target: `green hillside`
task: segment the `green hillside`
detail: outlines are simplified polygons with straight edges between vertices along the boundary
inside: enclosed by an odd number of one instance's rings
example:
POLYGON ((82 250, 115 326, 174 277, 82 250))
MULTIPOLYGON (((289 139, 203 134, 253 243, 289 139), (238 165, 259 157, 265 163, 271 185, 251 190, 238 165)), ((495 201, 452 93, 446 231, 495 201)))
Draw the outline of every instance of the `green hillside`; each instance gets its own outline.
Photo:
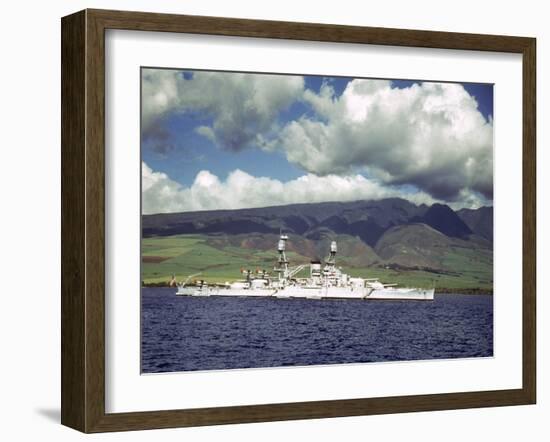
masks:
MULTIPOLYGON (((474 238, 467 241, 447 237, 425 225, 411 225, 404 228, 388 230, 372 248, 352 235, 321 235, 315 241, 299 235, 292 235, 288 243, 288 257, 292 265, 307 263, 313 258, 324 259, 331 240, 337 240, 339 250, 337 262, 351 276, 378 277, 384 282, 394 282, 406 286, 430 287, 434 284, 441 289, 471 289, 492 290, 493 271, 492 266, 492 249, 482 240, 474 238)), ((145 284, 166 284, 174 273, 178 282, 193 274, 201 272, 200 278, 212 282, 226 282, 241 278, 241 269, 272 271, 277 258, 276 246, 278 235, 271 233, 250 233, 246 234, 184 234, 169 236, 153 236, 142 239, 142 279, 145 284)))

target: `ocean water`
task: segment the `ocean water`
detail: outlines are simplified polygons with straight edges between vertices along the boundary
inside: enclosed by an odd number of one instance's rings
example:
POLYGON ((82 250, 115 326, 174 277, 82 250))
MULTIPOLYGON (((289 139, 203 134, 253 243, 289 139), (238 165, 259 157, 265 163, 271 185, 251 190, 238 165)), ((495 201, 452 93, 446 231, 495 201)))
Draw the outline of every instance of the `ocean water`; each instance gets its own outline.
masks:
POLYGON ((142 288, 141 349, 141 365, 143 373, 153 373, 198 370, 214 370, 259 367, 302 366, 312 365, 431 359, 485 357, 493 355, 493 296, 452 294, 436 295, 434 302, 393 301, 321 300, 238 298, 212 297, 175 297, 175 289, 163 288, 142 288))

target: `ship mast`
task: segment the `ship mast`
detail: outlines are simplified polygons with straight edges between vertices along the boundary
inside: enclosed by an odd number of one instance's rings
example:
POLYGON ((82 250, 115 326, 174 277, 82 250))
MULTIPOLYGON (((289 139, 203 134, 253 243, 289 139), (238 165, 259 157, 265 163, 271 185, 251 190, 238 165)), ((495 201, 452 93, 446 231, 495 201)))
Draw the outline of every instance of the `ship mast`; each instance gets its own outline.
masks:
POLYGON ((274 270, 279 273, 279 280, 287 280, 289 273, 289 268, 288 266, 289 262, 286 256, 286 241, 288 240, 288 236, 281 233, 278 243, 278 251, 279 255, 278 260, 278 267, 274 270))
POLYGON ((330 247, 330 254, 325 263, 323 271, 323 283, 327 286, 333 284, 338 283, 336 275, 336 261, 337 245, 336 241, 332 241, 330 247))
POLYGON ((332 241, 330 247, 330 254, 326 262, 326 266, 331 268, 331 269, 335 267, 336 261, 337 245, 336 241, 332 241))

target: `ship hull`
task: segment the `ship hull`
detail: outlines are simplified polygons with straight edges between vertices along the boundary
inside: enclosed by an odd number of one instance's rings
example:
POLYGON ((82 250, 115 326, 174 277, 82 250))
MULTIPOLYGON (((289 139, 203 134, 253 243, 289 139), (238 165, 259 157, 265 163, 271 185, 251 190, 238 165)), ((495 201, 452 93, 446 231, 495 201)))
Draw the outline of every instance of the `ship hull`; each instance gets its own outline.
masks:
POLYGON ((340 299, 373 300, 409 300, 430 301, 434 299, 434 289, 404 289, 386 288, 382 289, 360 288, 351 289, 347 287, 319 287, 289 286, 282 289, 265 288, 259 289, 238 289, 210 287, 201 289, 193 287, 180 288, 176 294, 179 296, 209 296, 232 297, 246 297, 288 299, 294 298, 299 299, 340 299))
POLYGON ((177 296, 190 296, 194 295, 197 290, 195 287, 178 287, 178 289, 176 293, 177 296))
POLYGON ((176 293, 177 296, 193 296, 197 297, 214 296, 218 294, 218 288, 213 287, 203 288, 195 287, 192 286, 188 287, 179 287, 176 293))
POLYGON ((407 300, 430 301, 434 300, 434 295, 435 289, 405 289, 386 288, 382 289, 375 289, 364 299, 371 300, 407 300))
POLYGON ((278 291, 275 296, 282 298, 320 299, 363 299, 371 291, 366 288, 351 289, 347 287, 318 287, 296 286, 290 286, 278 291))
POLYGON ((222 288, 217 291, 216 296, 237 297, 270 297, 274 294, 275 290, 270 288, 250 289, 234 289, 228 288, 226 289, 222 288))

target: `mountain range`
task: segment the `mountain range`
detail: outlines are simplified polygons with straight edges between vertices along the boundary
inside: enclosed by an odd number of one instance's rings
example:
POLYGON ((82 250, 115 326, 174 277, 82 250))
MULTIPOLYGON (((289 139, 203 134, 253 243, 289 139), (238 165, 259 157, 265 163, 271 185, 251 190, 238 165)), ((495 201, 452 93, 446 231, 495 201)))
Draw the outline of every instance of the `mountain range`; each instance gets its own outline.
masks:
POLYGON ((290 236, 289 249, 302 257, 321 257, 325 255, 331 240, 338 240, 339 253, 347 264, 355 267, 368 266, 426 270, 436 272, 453 272, 482 266, 492 270, 493 226, 493 207, 454 210, 445 204, 416 205, 404 199, 391 198, 381 200, 300 204, 248 209, 204 211, 148 215, 142 216, 142 233, 144 238, 189 234, 207 235, 213 245, 220 248, 227 246, 260 250, 272 250, 280 230, 290 236))

